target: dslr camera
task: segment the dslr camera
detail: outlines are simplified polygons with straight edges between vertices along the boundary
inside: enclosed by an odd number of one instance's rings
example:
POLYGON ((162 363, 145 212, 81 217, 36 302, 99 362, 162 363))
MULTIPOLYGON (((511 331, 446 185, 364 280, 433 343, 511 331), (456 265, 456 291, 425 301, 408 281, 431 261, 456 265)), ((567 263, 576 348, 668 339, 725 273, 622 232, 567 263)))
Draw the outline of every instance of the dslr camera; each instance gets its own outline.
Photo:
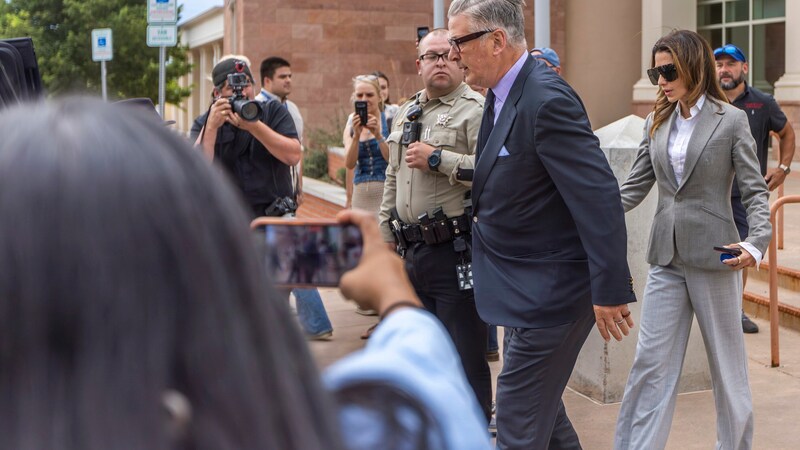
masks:
POLYGON ((293 216, 298 208, 298 206, 294 199, 290 197, 279 197, 271 204, 266 209, 265 207, 264 215, 270 217, 274 217, 293 216))
POLYGON ((234 92, 233 96, 229 98, 229 102, 233 111, 240 115, 244 120, 251 121, 258 120, 262 112, 262 107, 260 102, 253 100, 249 100, 243 93, 243 89, 250 84, 244 71, 244 64, 238 61, 235 66, 237 73, 227 74, 227 82, 234 92))
POLYGON ((412 143, 419 141, 421 132, 422 124, 416 121, 422 116, 422 108, 416 103, 407 113, 406 118, 408 121, 403 124, 403 132, 400 143, 402 145, 407 146, 412 143))

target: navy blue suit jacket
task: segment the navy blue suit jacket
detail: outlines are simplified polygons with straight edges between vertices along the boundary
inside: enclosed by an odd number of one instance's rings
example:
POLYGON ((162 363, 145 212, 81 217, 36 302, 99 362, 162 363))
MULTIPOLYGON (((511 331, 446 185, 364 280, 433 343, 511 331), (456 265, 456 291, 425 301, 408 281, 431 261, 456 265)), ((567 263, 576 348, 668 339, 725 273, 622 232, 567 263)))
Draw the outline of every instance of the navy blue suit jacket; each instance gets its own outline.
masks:
POLYGON ((478 145, 472 197, 474 217, 473 230, 473 273, 477 308, 483 320, 492 324, 524 328, 550 327, 574 321, 591 312, 592 304, 617 305, 635 301, 627 260, 627 235, 618 185, 591 127, 581 99, 564 80, 544 64, 529 56, 512 87, 491 133, 487 137, 488 109, 493 96, 487 99, 478 145), (505 145, 509 156, 497 156, 505 145))

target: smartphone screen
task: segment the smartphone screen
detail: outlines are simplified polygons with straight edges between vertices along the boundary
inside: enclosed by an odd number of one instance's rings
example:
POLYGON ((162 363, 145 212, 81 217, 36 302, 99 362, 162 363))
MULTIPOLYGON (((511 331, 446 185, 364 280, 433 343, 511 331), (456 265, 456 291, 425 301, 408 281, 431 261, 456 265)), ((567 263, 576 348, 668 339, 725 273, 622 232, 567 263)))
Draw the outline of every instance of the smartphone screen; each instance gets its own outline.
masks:
POLYGON ((286 220, 279 223, 262 224, 255 227, 256 233, 264 240, 263 253, 267 269, 278 287, 308 287, 313 286, 336 287, 343 273, 355 267, 360 259, 363 245, 360 230, 354 225, 341 225, 337 223, 311 223, 300 221, 286 220))
POLYGON ((355 101, 355 113, 360 116, 362 126, 366 126, 368 120, 367 101, 355 101))
POLYGON ((421 40, 421 39, 429 33, 429 27, 418 27, 417 30, 417 41, 421 40))

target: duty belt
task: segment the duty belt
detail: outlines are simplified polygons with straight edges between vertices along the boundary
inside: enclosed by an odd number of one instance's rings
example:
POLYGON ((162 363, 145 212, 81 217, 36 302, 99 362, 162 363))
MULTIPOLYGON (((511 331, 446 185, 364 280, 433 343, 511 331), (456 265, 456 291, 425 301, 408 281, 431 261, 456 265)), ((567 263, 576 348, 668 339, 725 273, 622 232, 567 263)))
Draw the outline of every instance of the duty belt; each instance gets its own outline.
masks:
POLYGON ((400 222, 402 235, 407 243, 411 243, 424 242, 429 245, 451 242, 458 237, 466 235, 470 233, 470 221, 468 216, 465 214, 460 216, 452 218, 445 218, 441 220, 433 220, 425 224, 411 224, 400 222))

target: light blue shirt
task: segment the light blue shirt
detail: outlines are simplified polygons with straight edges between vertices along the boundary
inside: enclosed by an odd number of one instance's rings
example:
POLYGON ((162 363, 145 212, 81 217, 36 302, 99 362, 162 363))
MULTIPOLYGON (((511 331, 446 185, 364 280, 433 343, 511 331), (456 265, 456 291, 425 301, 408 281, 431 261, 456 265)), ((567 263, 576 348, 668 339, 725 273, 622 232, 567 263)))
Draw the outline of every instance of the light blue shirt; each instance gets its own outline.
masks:
MULTIPOLYGON (((449 336, 439 321, 427 311, 414 308, 402 308, 394 312, 381 322, 368 341, 365 348, 344 358, 328 368, 322 376, 327 389, 334 391, 354 383, 374 381, 391 385, 413 397, 428 411, 438 424, 441 441, 432 433, 430 440, 432 448, 460 450, 487 450, 491 448, 486 422, 464 373, 459 357, 449 336)), ((354 448, 380 448, 383 434, 379 421, 369 411, 345 408, 339 415, 344 441, 354 448)))
POLYGON ((492 91, 495 96, 494 103, 494 123, 495 125, 501 112, 503 106, 517 77, 521 71, 523 66, 529 55, 524 51, 520 57, 495 86, 491 88, 492 91))

